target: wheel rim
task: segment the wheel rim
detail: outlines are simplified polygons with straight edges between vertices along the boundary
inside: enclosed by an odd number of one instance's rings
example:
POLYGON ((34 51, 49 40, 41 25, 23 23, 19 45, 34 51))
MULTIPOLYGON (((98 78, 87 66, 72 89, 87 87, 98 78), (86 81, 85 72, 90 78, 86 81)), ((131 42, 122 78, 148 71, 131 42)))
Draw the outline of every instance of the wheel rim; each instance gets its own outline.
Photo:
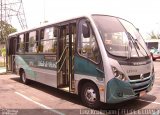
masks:
POLYGON ((88 88, 85 90, 85 94, 86 100, 92 103, 93 103, 97 100, 95 90, 92 88, 88 88))
POLYGON ((22 73, 22 81, 25 82, 26 82, 26 78, 24 73, 22 73))

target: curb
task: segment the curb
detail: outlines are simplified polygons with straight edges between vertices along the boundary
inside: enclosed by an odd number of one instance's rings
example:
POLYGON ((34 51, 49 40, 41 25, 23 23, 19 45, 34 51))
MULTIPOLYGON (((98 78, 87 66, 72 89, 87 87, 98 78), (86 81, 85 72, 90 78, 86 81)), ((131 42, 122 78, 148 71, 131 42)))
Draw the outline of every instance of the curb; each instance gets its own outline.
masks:
POLYGON ((0 75, 6 75, 7 73, 8 72, 4 72, 0 73, 0 75))

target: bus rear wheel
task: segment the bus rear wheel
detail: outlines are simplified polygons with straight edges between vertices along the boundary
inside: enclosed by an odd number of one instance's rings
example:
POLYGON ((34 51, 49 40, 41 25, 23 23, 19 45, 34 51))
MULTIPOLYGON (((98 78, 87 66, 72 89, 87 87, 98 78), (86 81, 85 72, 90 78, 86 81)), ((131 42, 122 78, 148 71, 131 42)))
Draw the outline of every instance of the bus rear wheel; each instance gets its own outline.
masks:
POLYGON ((85 106, 86 104, 86 106, 91 108, 98 109, 100 106, 100 98, 99 91, 95 84, 91 83, 92 82, 88 82, 84 84, 81 91, 81 99, 85 106))
POLYGON ((27 84, 28 84, 29 80, 27 79, 24 71, 21 71, 20 76, 20 80, 21 78, 22 83, 27 84))

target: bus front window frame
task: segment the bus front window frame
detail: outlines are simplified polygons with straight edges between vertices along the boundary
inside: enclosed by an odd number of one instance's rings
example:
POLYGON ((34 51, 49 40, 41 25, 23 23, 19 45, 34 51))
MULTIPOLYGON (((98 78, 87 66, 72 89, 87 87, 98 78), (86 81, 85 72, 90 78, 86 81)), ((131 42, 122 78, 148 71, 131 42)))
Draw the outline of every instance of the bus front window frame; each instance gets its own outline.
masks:
POLYGON ((97 65, 98 65, 100 64, 102 59, 101 58, 101 54, 99 48, 98 42, 97 41, 96 36, 90 23, 87 19, 83 18, 79 20, 78 24, 78 26, 79 24, 78 29, 80 32, 78 32, 77 48, 78 55, 88 60, 97 65), (88 44, 88 42, 82 42, 81 43, 82 39, 86 39, 89 38, 93 40, 91 41, 95 43, 92 44, 93 47, 87 50, 93 50, 91 51, 93 54, 93 51, 97 51, 97 52, 98 57, 96 58, 100 60, 96 60, 92 59, 89 57, 85 55, 83 55, 83 51, 85 54, 86 52, 82 50, 84 49, 82 48, 81 48, 83 43, 86 44, 88 44), (83 26, 84 23, 86 27, 85 29, 90 29, 88 30, 84 30, 87 31, 88 32, 84 33, 83 29, 85 28, 81 26, 83 26), (82 34, 87 34, 85 35, 84 35, 82 34), (90 35, 86 35, 88 34, 90 35))
MULTIPOLYGON (((141 51, 139 50, 142 49, 143 49, 145 53, 147 49, 141 46, 143 45, 140 45, 144 43, 141 43, 143 40, 136 42, 136 40, 132 40, 132 43, 131 40, 132 36, 128 36, 128 29, 126 29, 126 26, 124 26, 121 20, 125 21, 126 23, 130 23, 131 25, 131 23, 123 19, 116 17, 104 15, 92 15, 92 17, 98 29, 101 36, 103 42, 105 46, 106 51, 108 54, 114 57, 123 58, 134 58, 145 57, 149 55, 143 55, 141 51), (116 49, 113 49, 113 51, 110 51, 108 47, 107 49, 107 45, 105 45, 105 35, 103 34, 107 34, 110 33, 112 34, 117 33, 123 33, 125 36, 127 43, 123 42, 126 44, 121 44, 121 46, 124 45, 125 47, 118 48, 119 47, 120 47, 117 43, 117 47, 116 49), (140 49, 137 47, 136 47, 137 45, 140 46, 140 49), (117 49, 119 50, 116 50, 117 49)), ((124 36, 120 36, 123 38, 124 36)), ((142 38, 140 37, 138 38, 140 39, 142 38)), ((132 27, 132 28, 136 29, 133 27, 132 27)), ((137 38, 133 38, 136 39, 137 39, 137 38)), ((132 31, 134 31, 133 29, 132 31)), ((111 43, 110 45, 112 45, 111 43)))

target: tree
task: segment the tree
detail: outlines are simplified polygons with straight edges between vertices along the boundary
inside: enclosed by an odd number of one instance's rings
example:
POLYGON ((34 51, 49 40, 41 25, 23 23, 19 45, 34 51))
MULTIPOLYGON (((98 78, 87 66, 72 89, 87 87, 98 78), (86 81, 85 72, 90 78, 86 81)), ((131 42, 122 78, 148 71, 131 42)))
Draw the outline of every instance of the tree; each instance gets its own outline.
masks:
POLYGON ((149 35, 151 38, 152 39, 160 39, 160 34, 156 34, 152 31, 149 35))
POLYGON ((2 21, 0 21, 0 41, 1 43, 5 43, 6 39, 8 36, 10 34, 17 31, 14 27, 6 22, 2 21))

